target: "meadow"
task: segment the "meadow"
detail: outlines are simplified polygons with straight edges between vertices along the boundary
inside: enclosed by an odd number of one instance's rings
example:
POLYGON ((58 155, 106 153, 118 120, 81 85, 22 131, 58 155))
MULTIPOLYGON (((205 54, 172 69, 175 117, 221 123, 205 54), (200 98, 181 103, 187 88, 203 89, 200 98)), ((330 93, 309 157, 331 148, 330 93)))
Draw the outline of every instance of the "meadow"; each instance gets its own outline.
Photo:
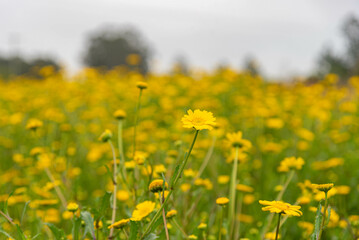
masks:
POLYGON ((338 85, 338 76, 330 74, 316 84, 306 84, 301 82, 279 83, 264 81, 261 77, 227 68, 211 72, 194 72, 189 75, 178 73, 143 76, 134 72, 124 72, 118 69, 105 73, 92 69, 86 69, 69 78, 65 73, 55 73, 45 68, 42 72, 45 80, 36 80, 20 77, 15 81, 0 82, 0 239, 132 239, 228 239, 359 239, 359 210, 358 206, 359 174, 359 77, 351 77, 347 85, 338 85))

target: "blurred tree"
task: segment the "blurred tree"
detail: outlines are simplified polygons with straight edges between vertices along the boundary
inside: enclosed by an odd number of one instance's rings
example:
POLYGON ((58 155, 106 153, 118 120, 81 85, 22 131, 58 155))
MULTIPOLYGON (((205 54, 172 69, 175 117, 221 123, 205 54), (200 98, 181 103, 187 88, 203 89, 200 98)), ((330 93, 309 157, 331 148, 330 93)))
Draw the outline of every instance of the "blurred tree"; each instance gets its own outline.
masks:
POLYGON ((243 67, 244 70, 252 74, 253 75, 260 75, 260 70, 259 65, 257 61, 253 56, 249 55, 248 56, 244 58, 244 62, 243 67))
POLYGON ((92 67, 101 67, 107 70, 111 69, 117 66, 125 66, 131 70, 136 70, 142 73, 147 73, 149 69, 148 64, 150 52, 150 48, 144 41, 139 32, 133 28, 128 27, 123 29, 106 27, 105 29, 102 29, 91 34, 88 40, 88 46, 83 60, 86 65, 92 67))
POLYGON ((44 71, 41 70, 45 67, 51 67, 51 72, 57 72, 60 68, 59 64, 54 60, 50 58, 36 58, 29 61, 25 60, 23 57, 19 56, 8 57, 8 58, 0 56, 0 77, 6 80, 14 76, 19 76, 24 75, 28 77, 33 78, 40 79, 44 77, 44 71))
POLYGON ((354 16, 349 16, 344 22, 342 29, 346 44, 346 49, 344 54, 342 55, 334 53, 332 49, 328 47, 324 48, 324 49, 320 55, 318 63, 317 75, 321 78, 325 75, 329 73, 333 73, 338 74, 342 82, 347 80, 350 76, 359 74, 359 20, 354 16))
POLYGON ((185 56, 181 55, 178 55, 175 59, 172 70, 172 73, 176 74, 180 74, 187 75, 190 73, 190 69, 189 64, 185 56))

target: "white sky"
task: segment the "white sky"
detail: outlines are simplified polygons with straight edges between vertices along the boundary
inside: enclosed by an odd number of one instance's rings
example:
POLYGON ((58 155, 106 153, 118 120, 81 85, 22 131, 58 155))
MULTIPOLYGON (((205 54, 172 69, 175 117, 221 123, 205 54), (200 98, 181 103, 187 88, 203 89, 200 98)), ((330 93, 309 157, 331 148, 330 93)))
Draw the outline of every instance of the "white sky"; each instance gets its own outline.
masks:
POLYGON ((272 77, 282 77, 294 74, 306 74, 312 70, 320 52, 325 45, 330 45, 339 51, 343 48, 340 27, 346 16, 351 13, 359 14, 359 0, 209 0, 134 0, 130 1, 114 0, 0 0, 0 53, 8 54, 17 49, 28 56, 49 55, 54 56, 73 71, 81 68, 81 54, 85 49, 86 35, 106 24, 124 25, 129 24, 136 26, 153 46, 158 69, 163 70, 168 69, 178 55, 184 55, 191 65, 208 69, 221 62, 229 63, 234 67, 241 67, 244 57, 250 54, 256 57, 265 73, 272 77), (18 44, 9 44, 14 36, 19 39, 18 44))

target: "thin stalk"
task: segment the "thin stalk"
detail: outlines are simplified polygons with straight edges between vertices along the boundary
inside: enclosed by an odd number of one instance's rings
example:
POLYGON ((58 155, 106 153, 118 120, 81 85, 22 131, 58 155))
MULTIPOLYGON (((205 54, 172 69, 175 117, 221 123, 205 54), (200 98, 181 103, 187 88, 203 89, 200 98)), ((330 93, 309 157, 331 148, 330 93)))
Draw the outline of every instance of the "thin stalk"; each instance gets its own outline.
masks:
POLYGON ((193 139, 192 143, 189 149, 188 153, 183 161, 178 173, 174 180, 172 185, 170 186, 170 190, 168 194, 160 208, 156 213, 154 217, 151 220, 148 226, 144 232, 140 239, 144 239, 144 238, 149 232, 157 219, 160 215, 162 210, 167 203, 170 198, 171 194, 172 195, 176 185, 181 175, 188 160, 193 148, 199 132, 199 130, 196 130, 195 135, 193 139))
POLYGON ((325 200, 324 209, 323 216, 321 224, 320 229, 318 240, 322 239, 321 238, 324 227, 325 222, 326 218, 326 214, 328 205, 328 201, 327 192, 325 192, 325 200))
POLYGON ((140 89, 138 100, 136 108, 134 124, 134 128, 133 145, 133 157, 134 157, 136 149, 136 133, 137 127, 139 116, 140 109, 141 107, 141 103, 142 89, 140 89))
MULTIPOLYGON (((234 239, 239 239, 240 231, 240 224, 241 222, 235 218, 235 235, 234 239)), ((237 205, 238 214, 240 215, 241 213, 243 201, 243 195, 242 193, 239 197, 239 199, 237 205)))
MULTIPOLYGON (((113 183, 114 187, 113 194, 113 207, 111 225, 114 224, 116 216, 116 205, 117 201, 116 197, 117 189, 117 168, 116 157, 114 147, 110 139, 109 141, 108 141, 111 147, 113 158, 113 183)), ((111 228, 110 232, 109 239, 112 239, 113 234, 114 230, 114 228, 111 228)))
POLYGON ((172 221, 180 231, 182 233, 183 237, 187 239, 188 237, 188 236, 185 232, 180 226, 177 221, 173 218, 172 221))
POLYGON ((15 225, 15 224, 10 216, 9 216, 0 210, 0 213, 7 221, 13 225, 15 225))
MULTIPOLYGON (((166 217, 165 208, 162 208, 162 214, 164 226, 166 235, 166 239, 169 240, 169 235, 167 225, 166 217)), ((160 191, 159 193, 160 201, 161 205, 163 205, 164 199, 165 198, 164 191, 163 190, 162 195, 160 191)))
POLYGON ((120 158, 119 165, 119 171, 120 169, 122 176, 123 174, 124 181, 126 178, 126 173, 124 167, 125 159, 123 145, 123 121, 121 118, 118 122, 118 146, 120 158))
POLYGON ((278 220, 277 224, 276 235, 275 240, 277 240, 279 235, 280 222, 281 214, 280 212, 278 215, 278 220))
POLYGON ((219 222, 218 237, 219 240, 221 240, 222 236, 222 231, 223 217, 224 213, 223 215, 224 210, 222 206, 221 208, 221 212, 219 222))
POLYGON ((201 166, 196 177, 195 177, 193 181, 195 181, 195 179, 198 179, 201 175, 208 164, 211 157, 213 153, 216 140, 216 136, 213 136, 212 143, 209 149, 201 166))
POLYGON ((48 168, 45 168, 45 171, 52 183, 53 183, 54 187, 55 190, 61 202, 63 207, 66 209, 67 205, 67 202, 62 192, 56 184, 55 179, 48 168))
POLYGON ((234 230, 235 215, 236 215, 235 211, 236 191, 237 174, 238 168, 238 163, 239 147, 236 147, 235 150, 235 157, 233 165, 232 174, 231 176, 229 201, 228 216, 228 221, 230 222, 229 229, 229 236, 232 236, 233 228, 234 230))

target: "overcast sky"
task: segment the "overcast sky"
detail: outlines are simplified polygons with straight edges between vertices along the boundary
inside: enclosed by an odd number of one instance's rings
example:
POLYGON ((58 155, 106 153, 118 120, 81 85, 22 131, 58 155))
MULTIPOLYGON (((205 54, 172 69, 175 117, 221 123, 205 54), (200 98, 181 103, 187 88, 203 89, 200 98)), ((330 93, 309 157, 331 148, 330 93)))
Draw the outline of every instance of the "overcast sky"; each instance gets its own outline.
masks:
POLYGON ((154 48, 157 69, 165 70, 172 64, 176 56, 181 55, 185 56, 191 65, 208 69, 224 61, 234 67, 241 66, 244 56, 251 54, 255 56, 266 74, 272 77, 281 77, 293 74, 307 74, 312 70, 319 53, 328 44, 339 51, 343 49, 343 41, 340 30, 341 25, 346 16, 351 13, 359 13, 359 0, 197 0, 92 0, 0 0, 0 53, 9 55, 15 48, 30 57, 38 55, 50 55, 55 57, 73 71, 81 68, 81 53, 84 53, 87 34, 107 24, 123 25, 128 24, 136 26, 154 48), (18 39, 17 44, 12 43, 12 39, 18 39))

